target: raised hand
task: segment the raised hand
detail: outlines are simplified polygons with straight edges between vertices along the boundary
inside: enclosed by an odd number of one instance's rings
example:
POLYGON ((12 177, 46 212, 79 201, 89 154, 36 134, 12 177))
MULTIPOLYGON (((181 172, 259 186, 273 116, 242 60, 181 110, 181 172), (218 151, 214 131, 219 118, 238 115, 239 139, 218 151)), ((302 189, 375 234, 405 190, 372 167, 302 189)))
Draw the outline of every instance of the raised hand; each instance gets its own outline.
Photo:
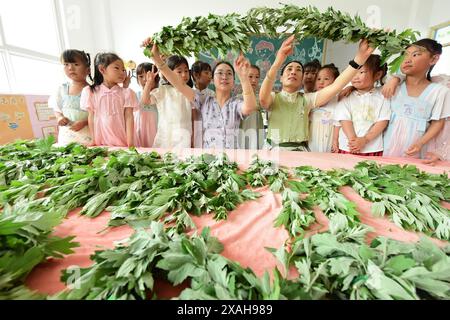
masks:
POLYGON ((250 69, 251 64, 250 64, 249 60, 245 58, 242 52, 241 52, 239 56, 235 61, 234 63, 234 67, 240 79, 244 79, 248 78, 248 76, 250 69))
POLYGON ((124 89, 125 88, 128 88, 130 84, 131 80, 131 71, 129 71, 128 70, 127 75, 122 85, 124 89))
POLYGON ((292 55, 294 51, 294 45, 295 37, 296 36, 292 35, 284 41, 281 46, 277 53, 277 60, 281 61, 279 62, 284 62, 288 56, 292 55))
POLYGON ((151 49, 152 54, 152 58, 156 65, 160 67, 161 66, 164 64, 164 61, 161 56, 158 46, 154 43, 153 42, 151 38, 147 38, 142 42, 141 47, 148 47, 152 46, 152 51, 151 49))
POLYGON ((359 44, 358 52, 355 58, 355 62, 360 65, 363 65, 372 53, 374 52, 375 48, 371 47, 367 39, 362 39, 359 44))
POLYGON ((152 66, 152 70, 147 72, 146 75, 146 81, 145 86, 152 87, 150 88, 155 88, 156 86, 156 79, 158 75, 158 74, 154 65, 152 66))
POLYGON ((151 37, 146 38, 143 42, 142 41, 141 47, 148 47, 152 44, 152 40, 151 37))

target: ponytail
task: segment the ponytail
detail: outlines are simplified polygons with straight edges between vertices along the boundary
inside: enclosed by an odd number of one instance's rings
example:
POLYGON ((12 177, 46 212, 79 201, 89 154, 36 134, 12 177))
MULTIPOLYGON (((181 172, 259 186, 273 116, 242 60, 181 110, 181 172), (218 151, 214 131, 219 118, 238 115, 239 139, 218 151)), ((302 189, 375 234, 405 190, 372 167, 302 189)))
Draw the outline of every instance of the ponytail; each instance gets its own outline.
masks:
POLYGON ((93 82, 93 79, 91 73, 91 59, 90 54, 83 51, 83 52, 85 55, 87 63, 87 67, 89 68, 89 72, 88 76, 91 82, 93 82))
POLYGON ((63 63, 75 63, 77 58, 89 68, 89 72, 88 76, 92 83, 92 81, 93 81, 90 68, 91 68, 91 59, 90 54, 80 50, 73 49, 69 49, 64 51, 61 55, 60 60, 63 63))
POLYGON ((371 54, 367 60, 364 65, 370 70, 373 74, 374 75, 379 72, 383 72, 379 80, 381 85, 385 85, 384 84, 383 80, 387 73, 388 69, 387 65, 386 63, 382 64, 381 56, 376 54, 371 54))
POLYGON ((99 69, 100 64, 101 65, 105 67, 105 68, 111 64, 112 63, 118 60, 121 60, 119 56, 113 53, 100 53, 95 56, 94 67, 94 74, 93 83, 90 87, 92 92, 94 92, 96 87, 100 85, 104 82, 104 78, 99 69))

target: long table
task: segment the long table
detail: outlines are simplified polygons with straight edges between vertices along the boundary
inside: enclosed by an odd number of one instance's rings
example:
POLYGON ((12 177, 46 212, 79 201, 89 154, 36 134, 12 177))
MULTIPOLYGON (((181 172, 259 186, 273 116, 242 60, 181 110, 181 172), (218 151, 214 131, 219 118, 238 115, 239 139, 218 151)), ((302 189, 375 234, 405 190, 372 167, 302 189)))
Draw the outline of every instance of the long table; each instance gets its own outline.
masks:
MULTIPOLYGON (((266 247, 277 248, 283 246, 289 235, 284 228, 275 228, 273 224, 282 207, 281 194, 274 194, 267 187, 254 189, 263 195, 259 199, 241 204, 229 214, 227 221, 215 221, 210 214, 193 218, 199 232, 205 227, 211 227, 211 234, 219 239, 224 245, 223 257, 239 262, 243 267, 250 267, 259 277, 266 271, 271 271, 278 263, 271 253, 267 252, 266 247)), ((109 212, 104 212, 94 219, 79 215, 80 208, 70 213, 60 226, 56 227, 55 235, 63 237, 73 235, 80 244, 73 254, 67 256, 63 259, 50 259, 36 267, 27 279, 27 286, 42 293, 53 294, 65 289, 65 285, 60 281, 61 271, 73 265, 88 267, 93 263, 88 257, 95 251, 114 247, 114 242, 126 238, 132 234, 133 230, 127 226, 105 229, 109 219, 109 212)), ((336 168, 352 169, 359 161, 374 160, 381 164, 414 164, 420 169, 430 173, 439 174, 450 171, 450 162, 440 162, 435 166, 426 166, 416 159, 394 158, 374 158, 337 154, 286 152, 227 150, 227 154, 230 159, 236 161, 241 169, 247 168, 256 152, 261 159, 273 160, 284 166, 293 167, 308 165, 325 170, 336 168)), ((387 218, 376 218, 371 215, 371 203, 363 199, 352 188, 344 187, 340 191, 346 198, 356 203, 361 222, 373 228, 368 240, 377 236, 383 236, 401 241, 413 242, 418 241, 421 235, 415 232, 406 231, 398 227, 387 218)), ((317 222, 310 228, 309 233, 322 232, 328 230, 328 220, 319 208, 314 208, 317 222)), ((155 289, 159 297, 170 297, 180 291, 182 287, 175 289, 161 282, 155 289)), ((200 155, 206 151, 198 149, 185 149, 174 152, 182 158, 191 155, 200 155)), ((161 155, 169 150, 161 149, 139 149, 140 152, 158 151, 161 155)), ((449 242, 432 239, 436 244, 443 246, 449 242)), ((206 152, 216 154, 222 152, 209 150, 206 152)), ((450 204, 442 203, 444 207, 450 209, 450 204)))

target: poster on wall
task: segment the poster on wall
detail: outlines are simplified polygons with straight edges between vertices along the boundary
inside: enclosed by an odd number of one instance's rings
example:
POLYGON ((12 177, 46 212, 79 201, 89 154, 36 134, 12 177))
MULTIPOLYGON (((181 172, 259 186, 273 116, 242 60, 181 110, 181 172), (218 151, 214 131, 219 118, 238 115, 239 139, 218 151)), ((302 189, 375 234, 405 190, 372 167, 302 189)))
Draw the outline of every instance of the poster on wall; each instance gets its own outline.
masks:
POLYGON ((0 144, 8 143, 18 139, 34 139, 34 134, 25 96, 21 95, 0 95, 0 144))
POLYGON ((56 120, 55 114, 54 113, 52 109, 48 107, 48 103, 46 102, 35 102, 34 105, 37 117, 39 122, 56 120))
MULTIPOLYGON (((260 84, 261 84, 274 61, 278 50, 285 39, 283 34, 276 38, 269 37, 268 35, 250 35, 250 49, 244 55, 248 58, 251 64, 258 66, 260 69, 260 84)), ((323 65, 325 61, 326 41, 323 39, 312 37, 306 38, 295 44, 293 54, 289 57, 287 61, 300 61, 304 64, 316 59, 323 65)), ((223 58, 216 58, 219 52, 213 49, 211 52, 200 52, 196 59, 209 63, 212 67, 223 58)), ((237 57, 237 53, 230 50, 223 59, 233 64, 237 57)), ((275 91, 281 91, 281 83, 279 80, 279 75, 277 75, 277 79, 274 86, 275 91)), ((241 89, 240 82, 236 78, 234 93, 240 93, 241 89)), ((212 84, 209 88, 213 89, 212 84)))
POLYGON ((55 136, 56 138, 57 134, 56 128, 55 126, 51 126, 49 127, 43 127, 42 130, 43 137, 46 138, 49 136, 55 136))
POLYGON ((53 110, 48 107, 48 96, 18 95, 0 95, 0 145, 12 142, 18 139, 30 139, 47 137, 51 135, 57 136, 57 122, 53 110))
POLYGON ((32 125, 33 133, 35 138, 43 138, 51 134, 56 136, 57 128, 57 123, 56 118, 52 109, 48 107, 48 96, 31 95, 27 95, 26 98, 29 113, 32 125))

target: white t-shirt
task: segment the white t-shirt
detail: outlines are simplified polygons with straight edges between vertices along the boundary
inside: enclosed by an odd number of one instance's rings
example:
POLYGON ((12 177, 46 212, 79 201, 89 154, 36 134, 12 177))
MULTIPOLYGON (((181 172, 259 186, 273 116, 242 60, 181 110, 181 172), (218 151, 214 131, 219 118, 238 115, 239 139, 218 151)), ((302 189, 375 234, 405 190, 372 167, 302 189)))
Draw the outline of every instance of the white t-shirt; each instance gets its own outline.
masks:
MULTIPOLYGON (((336 121, 352 121, 357 137, 362 137, 367 134, 374 124, 381 121, 389 121, 391 115, 390 104, 390 100, 386 100, 382 94, 380 89, 378 88, 362 94, 357 91, 352 92, 352 94, 338 103, 335 113, 335 117, 336 121)), ((383 136, 381 133, 380 135, 368 143, 361 151, 361 153, 370 153, 383 151, 383 136)), ((341 128, 339 135, 339 143, 340 149, 345 151, 350 152, 349 141, 343 130, 341 128)))
POLYGON ((154 148, 191 148, 192 122, 192 108, 189 100, 182 95, 178 90, 170 85, 163 85, 155 89, 150 93, 156 101, 158 113, 158 126, 157 131, 153 145, 154 148))

